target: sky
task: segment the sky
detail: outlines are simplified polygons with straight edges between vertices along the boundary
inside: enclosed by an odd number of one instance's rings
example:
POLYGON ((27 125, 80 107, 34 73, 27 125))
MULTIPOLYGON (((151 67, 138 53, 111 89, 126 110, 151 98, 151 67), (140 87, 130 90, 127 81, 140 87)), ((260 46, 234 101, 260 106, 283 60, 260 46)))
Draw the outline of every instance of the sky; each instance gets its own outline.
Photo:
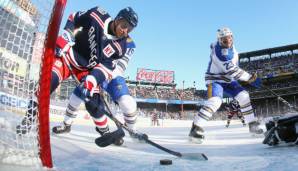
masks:
POLYGON ((130 34, 136 45, 136 49, 125 76, 134 81, 136 77, 137 68, 146 68, 156 70, 168 70, 175 71, 175 83, 177 83, 178 88, 182 88, 182 83, 184 80, 184 87, 194 87, 194 80, 196 89, 206 89, 205 85, 204 76, 209 61, 210 51, 210 44, 216 41, 216 29, 224 27, 228 27, 232 30, 234 37, 234 44, 239 53, 293 44, 297 43, 298 29, 298 17, 297 13, 298 5, 298 0, 262 0, 264 1, 254 0, 245 1, 233 0, 220 1, 211 0, 130 0, 68 0, 61 26, 63 27, 69 14, 76 11, 87 10, 96 6, 100 6, 104 9, 114 18, 120 10, 128 6, 132 7, 139 16, 139 25, 130 34))

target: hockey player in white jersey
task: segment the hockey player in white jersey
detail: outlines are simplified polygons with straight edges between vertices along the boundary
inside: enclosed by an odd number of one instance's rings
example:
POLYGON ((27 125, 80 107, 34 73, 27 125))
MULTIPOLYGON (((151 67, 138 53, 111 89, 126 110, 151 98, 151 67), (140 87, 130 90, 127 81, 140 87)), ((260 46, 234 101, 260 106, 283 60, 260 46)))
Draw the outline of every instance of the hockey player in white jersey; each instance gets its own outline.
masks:
POLYGON ((242 69, 238 65, 238 54, 234 46, 233 41, 233 35, 230 29, 225 27, 225 28, 218 29, 217 36, 217 41, 211 45, 211 52, 209 65, 205 77, 206 85, 207 87, 208 99, 199 111, 197 115, 195 115, 193 122, 192 127, 189 134, 190 138, 195 140, 200 143, 204 137, 203 130, 204 125, 220 107, 222 103, 223 93, 224 92, 228 94, 232 97, 237 100, 240 106, 240 109, 244 116, 245 122, 249 124, 249 131, 252 133, 260 134, 264 131, 259 128, 259 124, 256 119, 250 101, 249 93, 237 82, 242 81, 247 83, 255 87, 259 88, 261 83, 260 77, 259 79, 256 74, 250 74, 242 69))

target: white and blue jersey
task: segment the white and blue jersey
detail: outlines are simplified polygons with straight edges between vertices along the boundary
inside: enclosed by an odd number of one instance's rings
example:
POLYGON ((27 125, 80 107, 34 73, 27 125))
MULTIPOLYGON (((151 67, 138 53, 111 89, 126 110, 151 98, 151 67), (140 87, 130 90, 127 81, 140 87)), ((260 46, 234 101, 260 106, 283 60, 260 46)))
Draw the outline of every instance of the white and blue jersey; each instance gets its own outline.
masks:
POLYGON ((229 83, 235 80, 247 81, 250 77, 251 75, 245 71, 238 67, 238 63, 239 59, 238 54, 234 46, 231 48, 222 48, 218 42, 211 44, 211 52, 209 65, 205 76, 206 85, 214 82, 225 83, 229 83))
POLYGON ((211 119, 212 115, 219 109, 222 103, 223 93, 234 98, 239 102, 241 112, 244 116, 246 122, 249 123, 255 119, 248 92, 238 83, 238 80, 243 81, 247 81, 250 79, 251 75, 245 71, 238 67, 238 63, 239 59, 238 54, 234 46, 230 48, 222 48, 218 42, 211 44, 211 52, 209 65, 205 77, 206 85, 207 87, 208 99, 199 111, 195 117, 194 122, 197 125, 202 125, 207 121, 211 119))
POLYGON ((239 60, 238 53, 234 46, 230 48, 222 48, 218 42, 215 43, 211 44, 211 52, 209 65, 207 71, 205 75, 205 79, 208 90, 208 97, 223 97, 223 92, 232 97, 234 97, 240 92, 245 89, 239 84, 237 80, 246 81, 252 76, 245 71, 238 67, 239 60))

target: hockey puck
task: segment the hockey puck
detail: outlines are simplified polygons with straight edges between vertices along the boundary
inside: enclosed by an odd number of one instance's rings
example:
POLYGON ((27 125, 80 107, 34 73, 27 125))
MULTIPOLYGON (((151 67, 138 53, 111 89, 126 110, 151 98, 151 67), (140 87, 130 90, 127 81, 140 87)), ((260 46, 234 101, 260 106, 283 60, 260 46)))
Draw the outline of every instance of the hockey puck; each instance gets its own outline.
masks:
POLYGON ((160 159, 160 164, 163 165, 171 165, 172 164, 172 160, 168 159, 162 159, 161 161, 160 159))

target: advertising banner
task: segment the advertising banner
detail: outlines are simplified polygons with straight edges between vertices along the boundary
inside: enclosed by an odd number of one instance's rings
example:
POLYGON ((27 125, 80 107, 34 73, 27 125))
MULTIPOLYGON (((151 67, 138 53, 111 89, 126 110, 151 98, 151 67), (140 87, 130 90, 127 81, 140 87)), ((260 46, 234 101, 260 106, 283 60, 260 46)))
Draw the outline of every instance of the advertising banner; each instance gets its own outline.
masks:
POLYGON ((143 81, 155 83, 168 84, 174 83, 174 71, 162 70, 155 70, 142 68, 138 68, 136 77, 136 81, 143 81))
POLYGON ((25 59, 21 58, 14 54, 10 52, 3 48, 0 48, 0 69, 7 71, 9 73, 20 76, 25 77, 27 68, 27 62, 25 59))

